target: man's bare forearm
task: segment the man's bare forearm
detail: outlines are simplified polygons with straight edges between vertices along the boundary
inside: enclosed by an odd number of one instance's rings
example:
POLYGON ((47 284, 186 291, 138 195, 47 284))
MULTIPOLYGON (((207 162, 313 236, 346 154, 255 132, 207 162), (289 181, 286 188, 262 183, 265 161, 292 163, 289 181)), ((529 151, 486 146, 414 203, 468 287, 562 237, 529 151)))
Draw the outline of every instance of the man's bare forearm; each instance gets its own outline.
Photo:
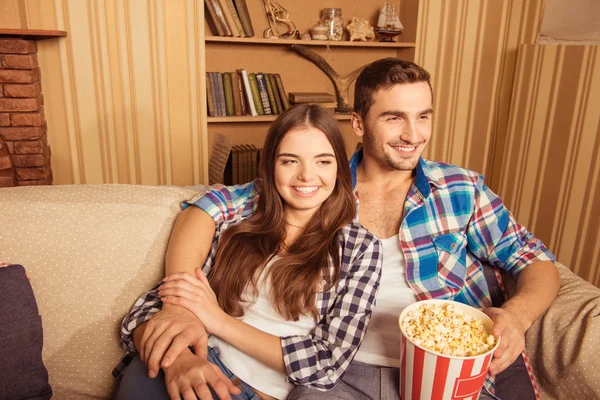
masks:
POLYGON ((206 213, 195 206, 191 206, 181 212, 176 221, 169 242, 166 255, 165 276, 180 272, 187 272, 195 276, 195 269, 202 266, 210 250, 215 232, 215 224, 212 218, 206 213))
POLYGON ((519 277, 517 284, 517 290, 515 295, 502 307, 514 313, 519 319, 526 331, 548 308, 558 293, 560 286, 560 275, 551 260, 542 262, 536 262, 524 268, 519 277))

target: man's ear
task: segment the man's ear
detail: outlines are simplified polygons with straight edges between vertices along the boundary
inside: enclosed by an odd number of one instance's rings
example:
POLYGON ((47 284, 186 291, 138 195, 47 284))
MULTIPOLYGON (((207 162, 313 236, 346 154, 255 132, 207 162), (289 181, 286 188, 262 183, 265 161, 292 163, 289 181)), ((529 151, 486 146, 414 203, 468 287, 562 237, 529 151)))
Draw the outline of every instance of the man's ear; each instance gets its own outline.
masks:
POLYGON ((351 124, 355 134, 361 137, 364 135, 364 122, 360 116, 355 111, 352 115, 351 124))

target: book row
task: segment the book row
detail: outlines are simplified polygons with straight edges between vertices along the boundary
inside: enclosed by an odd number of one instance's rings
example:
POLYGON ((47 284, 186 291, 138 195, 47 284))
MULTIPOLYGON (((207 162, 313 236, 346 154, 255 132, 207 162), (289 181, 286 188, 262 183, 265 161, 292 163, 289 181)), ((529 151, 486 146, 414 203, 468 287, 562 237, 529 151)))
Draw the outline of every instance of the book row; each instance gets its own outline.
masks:
POLYGON ((260 154, 262 149, 258 149, 253 145, 233 145, 225 166, 223 177, 225 185, 230 185, 243 184, 254 180, 258 175, 258 168, 260 161, 260 154))
POLYGON ((249 73, 244 69, 239 69, 234 72, 206 72, 208 115, 212 117, 227 116, 239 116, 248 115, 252 116, 263 115, 277 115, 288 109, 290 105, 280 74, 249 73))
POLYGON ((249 37, 254 36, 254 32, 248 11, 246 0, 205 0, 206 16, 209 27, 213 35, 218 36, 249 37))

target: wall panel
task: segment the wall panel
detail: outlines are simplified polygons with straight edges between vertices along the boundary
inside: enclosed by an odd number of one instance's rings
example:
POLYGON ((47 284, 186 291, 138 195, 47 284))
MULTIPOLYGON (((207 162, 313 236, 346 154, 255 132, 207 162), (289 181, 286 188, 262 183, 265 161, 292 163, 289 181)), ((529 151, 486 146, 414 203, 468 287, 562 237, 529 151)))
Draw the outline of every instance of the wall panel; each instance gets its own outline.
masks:
POLYGON ((26 24, 30 28, 67 30, 68 38, 41 42, 39 54, 52 157, 55 184, 81 183, 189 184, 204 183, 207 176, 206 167, 202 165, 208 154, 201 119, 205 112, 204 85, 204 65, 199 61, 204 50, 204 10, 195 0, 51 0, 22 0, 26 24))
POLYGON ((502 158, 504 167, 499 171, 500 193, 519 221, 527 226, 553 250, 559 260, 585 279, 600 287, 600 214, 597 210, 600 206, 600 130, 600 46, 521 45, 520 49, 505 152, 502 158))

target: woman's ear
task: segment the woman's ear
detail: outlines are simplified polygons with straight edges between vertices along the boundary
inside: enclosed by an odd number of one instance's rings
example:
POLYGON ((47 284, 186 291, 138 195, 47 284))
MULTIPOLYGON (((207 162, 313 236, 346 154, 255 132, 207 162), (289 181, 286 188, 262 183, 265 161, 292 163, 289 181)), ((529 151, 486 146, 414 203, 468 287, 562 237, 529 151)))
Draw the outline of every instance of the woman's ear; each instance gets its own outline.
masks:
POLYGON ((352 116, 351 123, 353 131, 354 129, 355 134, 361 137, 364 135, 364 122, 361 117, 357 113, 353 113, 352 116))

